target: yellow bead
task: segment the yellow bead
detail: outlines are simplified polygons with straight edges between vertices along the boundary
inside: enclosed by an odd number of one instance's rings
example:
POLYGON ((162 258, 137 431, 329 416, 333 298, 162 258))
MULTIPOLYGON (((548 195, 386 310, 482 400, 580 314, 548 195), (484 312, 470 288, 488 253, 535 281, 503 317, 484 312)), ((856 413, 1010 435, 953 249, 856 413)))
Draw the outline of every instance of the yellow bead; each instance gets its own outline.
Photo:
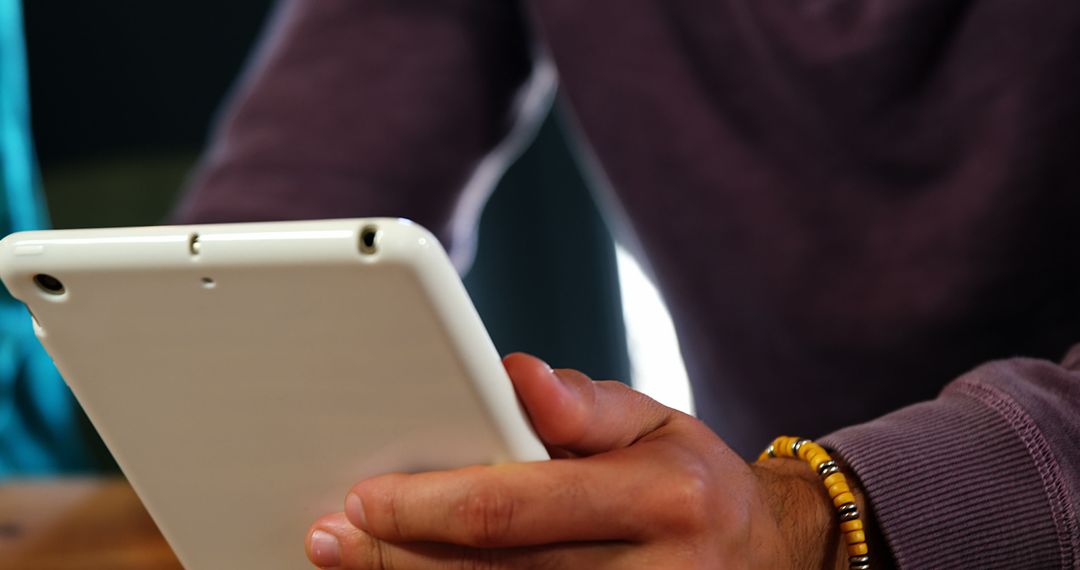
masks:
POLYGON ((851 491, 846 481, 841 481, 828 487, 828 493, 831 498, 835 497, 842 493, 849 492, 851 491))
POLYGON ((786 457, 784 451, 786 447, 785 443, 787 438, 784 436, 780 436, 775 439, 772 444, 773 448, 773 452, 776 457, 786 457))
POLYGON ((848 553, 850 557, 858 556, 862 556, 868 554, 868 549, 867 545, 864 541, 863 543, 853 544, 849 544, 847 548, 848 553))
POLYGON ((811 441, 808 441, 801 446, 799 450, 799 458, 805 460, 813 452, 815 452, 821 448, 815 443, 811 441))
POLYGON ((793 457, 791 449, 792 444, 796 441, 795 438, 788 436, 783 436, 777 440, 778 442, 775 451, 778 456, 788 458, 793 457))
POLYGON ((844 533, 856 530, 863 530, 863 523, 859 518, 854 520, 847 521, 840 523, 840 530, 844 533))
POLYGON ((837 496, 833 497, 833 502, 834 506, 838 508, 843 505, 847 503, 854 503, 855 499, 852 493, 850 491, 844 492, 837 496))
POLYGON ((826 455, 820 455, 814 457, 809 460, 809 462, 814 471, 817 472, 821 464, 831 459, 826 455))
POLYGON ((825 478, 824 483, 828 488, 836 484, 841 482, 846 483, 846 478, 842 473, 838 472, 832 474, 825 478))
POLYGON ((865 534, 863 530, 856 530, 845 533, 845 539, 848 545, 851 545, 861 543, 865 543, 865 534))
MULTIPOLYGON (((830 459, 828 453, 822 448, 816 446, 808 450, 804 453, 801 453, 802 457, 801 458, 806 461, 812 463, 815 459, 822 458, 826 460, 830 459)), ((803 451, 805 447, 799 451, 803 451)))

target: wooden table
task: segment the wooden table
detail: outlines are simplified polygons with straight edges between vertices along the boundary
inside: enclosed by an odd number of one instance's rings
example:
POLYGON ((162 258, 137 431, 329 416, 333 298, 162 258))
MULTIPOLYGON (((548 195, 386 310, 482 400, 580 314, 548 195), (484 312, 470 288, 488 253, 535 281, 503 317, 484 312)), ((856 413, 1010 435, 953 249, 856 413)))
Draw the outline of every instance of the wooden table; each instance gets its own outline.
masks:
POLYGON ((111 569, 169 570, 183 569, 127 482, 120 478, 82 479, 38 480, 0 484, 0 570, 90 570, 111 569))

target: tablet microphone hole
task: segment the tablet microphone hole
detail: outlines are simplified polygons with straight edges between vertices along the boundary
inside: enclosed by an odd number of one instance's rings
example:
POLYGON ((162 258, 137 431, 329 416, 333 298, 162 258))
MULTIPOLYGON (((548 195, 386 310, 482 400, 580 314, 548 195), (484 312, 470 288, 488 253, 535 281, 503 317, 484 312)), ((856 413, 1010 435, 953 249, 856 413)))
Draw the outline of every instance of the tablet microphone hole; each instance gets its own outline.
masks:
POLYGON ((65 293, 65 288, 62 282, 55 277, 47 274, 35 274, 33 280, 40 289, 46 293, 53 295, 61 295, 65 293))
POLYGON ((197 233, 192 233, 189 237, 188 243, 189 247, 189 251, 191 255, 198 255, 200 251, 200 247, 199 236, 197 233))
POLYGON ((360 252, 366 254, 373 254, 377 252, 377 249, 380 233, 377 226, 370 225, 362 227, 360 234, 360 252))
POLYGON ((201 280, 202 287, 206 289, 211 289, 216 286, 216 282, 213 278, 209 277, 202 277, 201 280))

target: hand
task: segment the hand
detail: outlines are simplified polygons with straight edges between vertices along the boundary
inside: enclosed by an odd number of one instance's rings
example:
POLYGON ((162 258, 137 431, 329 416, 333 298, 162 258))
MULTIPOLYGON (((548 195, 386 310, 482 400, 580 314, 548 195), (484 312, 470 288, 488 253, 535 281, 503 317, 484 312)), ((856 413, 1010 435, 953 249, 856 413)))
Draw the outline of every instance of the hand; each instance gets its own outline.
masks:
POLYGON ((749 466, 698 420, 663 406, 618 382, 594 382, 578 371, 553 370, 536 358, 519 354, 506 357, 505 365, 538 434, 556 458, 552 461, 475 467, 440 472, 386 475, 357 483, 345 499, 345 512, 326 516, 313 523, 306 540, 308 556, 318 567, 351 569, 534 568, 844 568, 832 508, 819 481, 806 465, 794 460, 775 460, 749 466))

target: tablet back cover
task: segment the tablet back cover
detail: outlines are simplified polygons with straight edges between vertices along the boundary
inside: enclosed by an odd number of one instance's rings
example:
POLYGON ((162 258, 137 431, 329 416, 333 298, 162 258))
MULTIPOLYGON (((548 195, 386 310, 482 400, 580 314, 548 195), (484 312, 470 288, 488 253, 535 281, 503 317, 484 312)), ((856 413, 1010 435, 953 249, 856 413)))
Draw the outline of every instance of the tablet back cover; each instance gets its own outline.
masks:
POLYGON ((381 472, 443 468, 502 461, 543 459, 547 455, 526 422, 494 348, 442 248, 426 230, 404 220, 376 219, 22 233, 0 241, 0 272, 10 291, 33 310, 37 332, 90 418, 186 568, 307 568, 303 548, 304 531, 317 516, 341 509, 345 491, 358 480, 381 472), (64 284, 60 294, 43 290, 33 277, 46 272, 64 284))

